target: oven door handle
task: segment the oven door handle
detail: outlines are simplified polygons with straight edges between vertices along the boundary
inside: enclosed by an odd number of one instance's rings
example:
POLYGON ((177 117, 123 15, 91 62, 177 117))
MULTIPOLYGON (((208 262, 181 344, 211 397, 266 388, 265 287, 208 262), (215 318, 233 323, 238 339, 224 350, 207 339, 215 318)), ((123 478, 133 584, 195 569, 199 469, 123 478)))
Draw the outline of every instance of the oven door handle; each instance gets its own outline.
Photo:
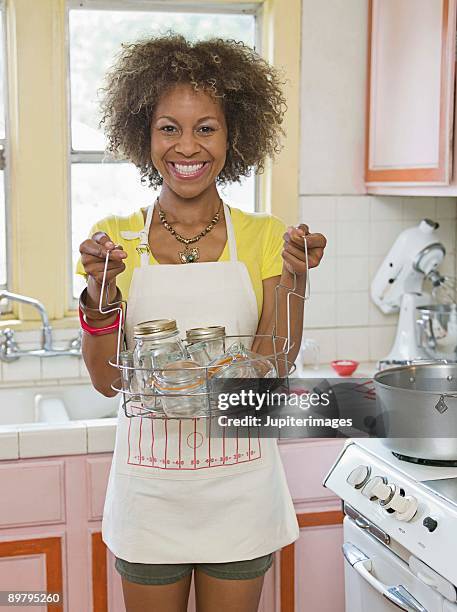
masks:
POLYGON ((351 543, 345 543, 343 546, 343 553, 346 560, 362 578, 372 586, 379 593, 400 609, 406 612, 428 612, 406 589, 403 585, 390 586, 386 585, 376 578, 372 573, 372 560, 368 557, 359 549, 351 543))

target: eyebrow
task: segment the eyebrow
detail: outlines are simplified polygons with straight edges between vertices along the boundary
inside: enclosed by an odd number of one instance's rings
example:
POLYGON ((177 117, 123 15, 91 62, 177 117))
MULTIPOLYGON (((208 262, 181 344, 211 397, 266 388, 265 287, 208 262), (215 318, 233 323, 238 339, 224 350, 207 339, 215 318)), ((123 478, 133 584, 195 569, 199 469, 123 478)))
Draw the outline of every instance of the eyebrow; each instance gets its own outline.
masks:
MULTIPOLYGON (((198 119, 196 123, 198 123, 210 119, 208 120, 213 120, 218 121, 218 119, 214 116, 206 116, 199 119, 198 119)), ((173 121, 177 123, 179 123, 176 119, 170 116, 164 115, 157 117, 156 121, 163 118, 163 119, 167 119, 173 121)))

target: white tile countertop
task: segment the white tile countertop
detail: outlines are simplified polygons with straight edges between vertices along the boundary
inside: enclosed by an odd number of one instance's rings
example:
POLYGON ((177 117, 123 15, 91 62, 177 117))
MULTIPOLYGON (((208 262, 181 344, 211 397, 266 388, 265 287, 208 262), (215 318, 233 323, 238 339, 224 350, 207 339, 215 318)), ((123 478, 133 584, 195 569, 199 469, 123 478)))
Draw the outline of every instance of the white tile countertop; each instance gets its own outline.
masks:
POLYGON ((0 460, 10 460, 27 458, 112 452, 114 448, 117 418, 103 418, 59 423, 31 423, 12 425, 0 425, 0 460))
POLYGON ((296 370, 293 375, 294 378, 343 378, 341 379, 350 378, 372 378, 377 371, 377 362, 361 362, 355 372, 349 377, 340 377, 331 366, 330 364, 321 364, 316 368, 312 366, 301 366, 296 363, 296 370))

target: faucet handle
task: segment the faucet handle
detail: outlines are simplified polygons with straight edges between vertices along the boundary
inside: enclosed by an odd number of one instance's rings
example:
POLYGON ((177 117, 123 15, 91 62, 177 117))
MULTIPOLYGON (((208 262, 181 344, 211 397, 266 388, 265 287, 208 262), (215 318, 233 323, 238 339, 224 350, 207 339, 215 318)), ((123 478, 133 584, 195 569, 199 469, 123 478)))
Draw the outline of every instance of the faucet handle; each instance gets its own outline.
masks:
POLYGON ((69 348, 70 350, 81 351, 82 343, 82 329, 78 329, 78 335, 70 341, 69 348))
POLYGON ((1 330, 0 331, 0 358, 10 361, 19 358, 16 354, 18 351, 18 347, 15 338, 14 330, 10 328, 6 328, 1 330))
POLYGON ((14 332, 15 331, 10 328, 5 328, 1 330, 0 329, 0 334, 3 339, 4 342, 13 341, 14 343, 14 339, 15 335, 14 332))

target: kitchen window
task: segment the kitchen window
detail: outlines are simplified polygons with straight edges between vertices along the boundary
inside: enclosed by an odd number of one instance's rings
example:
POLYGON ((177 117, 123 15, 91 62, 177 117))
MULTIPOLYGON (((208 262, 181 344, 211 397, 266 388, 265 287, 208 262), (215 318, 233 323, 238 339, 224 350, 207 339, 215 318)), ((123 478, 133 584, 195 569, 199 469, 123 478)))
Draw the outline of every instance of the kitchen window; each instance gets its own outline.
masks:
MULTIPOLYGON (((110 214, 128 214, 152 202, 158 193, 140 183, 139 171, 130 163, 114 160, 104 153, 106 142, 102 131, 99 127, 99 102, 98 91, 103 85, 103 76, 112 63, 122 43, 158 34, 171 29, 193 40, 218 36, 240 40, 252 47, 258 48, 258 22, 255 5, 213 4, 209 6, 201 3, 192 5, 182 2, 159 3, 152 1, 108 1, 80 0, 68 3, 68 25, 70 117, 70 181, 72 264, 73 289, 71 298, 74 304, 84 285, 84 280, 74 272, 79 253, 79 245, 87 236, 90 226, 98 220, 110 214)), ((247 211, 256 211, 256 178, 252 176, 242 180, 241 184, 229 185, 222 190, 222 198, 247 211)))
MULTIPOLYGON (((103 161, 103 147, 86 151, 76 139, 71 142, 69 113, 72 109, 69 100, 71 85, 69 65, 70 53, 69 37, 71 13, 90 11, 93 17, 100 10, 106 18, 115 13, 126 16, 129 12, 145 14, 175 9, 167 14, 230 15, 247 15, 256 28, 251 35, 262 42, 260 50, 265 59, 284 69, 287 79, 284 89, 288 106, 284 127, 287 134, 287 144, 274 163, 267 163, 265 172, 256 179, 258 209, 275 214, 290 224, 296 223, 298 192, 299 150, 299 105, 301 0, 287 0, 287 11, 280 0, 252 0, 248 3, 232 0, 232 4, 223 0, 178 0, 159 3, 152 0, 99 0, 28 2, 21 0, 0 1, 5 13, 5 72, 8 76, 8 94, 5 98, 5 114, 7 118, 8 167, 14 167, 14 173, 6 172, 7 248, 9 252, 7 282, 11 291, 36 298, 45 303, 53 327, 72 327, 78 324, 73 285, 74 281, 72 254, 78 244, 71 227, 71 169, 74 182, 79 181, 80 189, 87 189, 81 182, 84 169, 98 166, 95 176, 98 182, 110 182, 108 170, 127 168, 126 164, 103 161)), ((31 329, 39 326, 38 314, 33 308, 16 304, 12 314, 0 314, 0 321, 15 325, 15 329, 31 329)), ((84 239, 91 223, 106 214, 101 207, 91 218, 84 218, 80 230, 84 239)), ((241 196, 234 195, 226 198, 241 205, 241 196)), ((134 167, 132 181, 138 188, 139 180, 134 167)), ((93 27, 89 33, 89 40, 96 36, 93 27)), ((143 203, 136 200, 131 204, 135 208, 143 203)), ((4 227, 4 221, 0 211, 0 227, 4 227)), ((109 211, 117 212, 110 202, 109 211)))

